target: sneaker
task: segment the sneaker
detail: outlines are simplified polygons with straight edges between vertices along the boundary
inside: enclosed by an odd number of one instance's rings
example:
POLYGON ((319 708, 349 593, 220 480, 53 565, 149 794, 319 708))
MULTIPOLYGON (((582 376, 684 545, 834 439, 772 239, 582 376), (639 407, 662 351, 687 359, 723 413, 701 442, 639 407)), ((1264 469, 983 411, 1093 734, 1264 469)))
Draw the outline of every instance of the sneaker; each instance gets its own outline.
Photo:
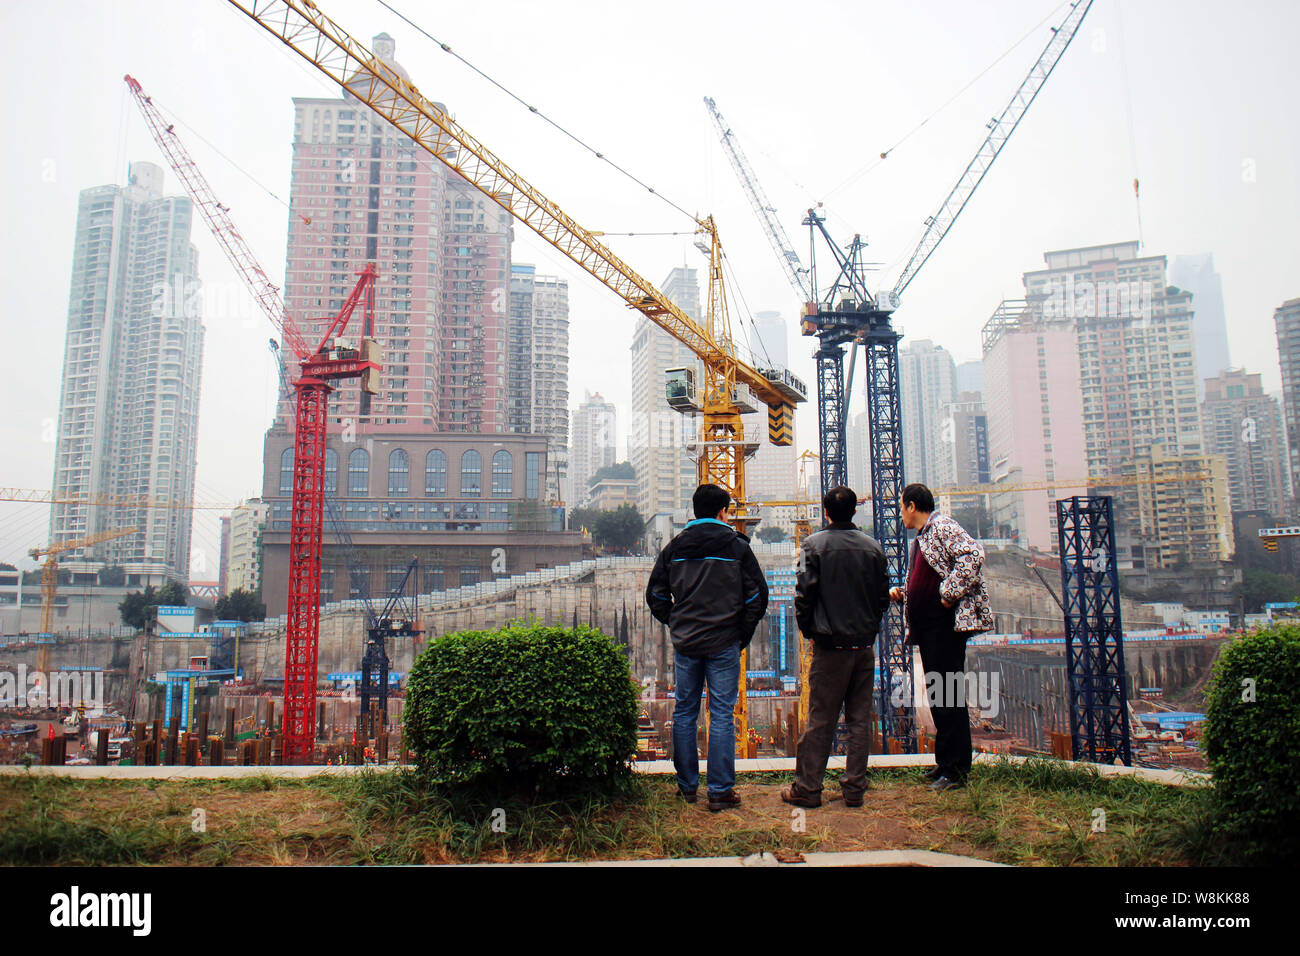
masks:
POLYGON ((781 797, 782 801, 795 806, 807 808, 817 808, 821 806, 821 801, 820 797, 807 797, 796 794, 793 787, 786 787, 781 792, 781 797))
POLYGON ((693 790, 688 791, 678 786, 677 791, 677 796, 681 798, 688 804, 695 804, 697 801, 697 791, 693 790))
POLYGON ((965 781, 944 776, 939 776, 931 786, 931 789, 936 792, 942 792, 951 789, 965 788, 965 781))
POLYGON ((732 791, 719 794, 710 793, 708 799, 708 808, 710 812, 718 812, 725 809, 736 808, 741 805, 741 798, 732 791))

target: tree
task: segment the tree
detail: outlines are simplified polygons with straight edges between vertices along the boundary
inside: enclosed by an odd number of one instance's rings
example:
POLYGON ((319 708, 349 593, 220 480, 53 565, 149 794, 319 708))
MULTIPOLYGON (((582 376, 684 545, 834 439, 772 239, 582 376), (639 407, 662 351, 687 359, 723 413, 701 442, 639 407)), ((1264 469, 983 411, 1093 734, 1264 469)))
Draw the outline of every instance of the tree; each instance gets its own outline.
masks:
POLYGON ((113 587, 123 586, 125 579, 125 571, 120 565, 112 565, 104 568, 99 571, 98 580, 100 586, 113 587))
POLYGON ((1287 602, 1294 601, 1300 588, 1297 581, 1290 577, 1267 570, 1254 568, 1247 568, 1242 571, 1242 582, 1234 588, 1242 599, 1245 613, 1261 613, 1264 603, 1287 602))
POLYGON ((627 460, 599 468, 589 479, 588 486, 593 487, 600 481, 606 478, 621 480, 636 480, 636 473, 634 467, 627 460))
POLYGON ((157 592, 150 584, 143 592, 137 591, 126 594, 119 603, 119 612, 123 624, 138 629, 145 629, 153 618, 157 604, 157 592))
POLYGON ((778 526, 768 526, 758 530, 755 536, 760 542, 772 543, 787 540, 789 537, 784 529, 778 526))
POLYGON ((599 512, 592 533, 594 543, 605 549, 627 553, 638 543, 644 531, 644 519, 632 504, 624 504, 614 511, 599 512))
POLYGON ((237 588, 229 594, 218 599, 215 605, 214 613, 219 620, 236 620, 244 622, 265 620, 266 614, 265 604, 256 593, 237 588))
POLYGON ((161 606, 187 606, 188 592, 184 586, 174 581, 169 581, 156 589, 149 584, 143 592, 139 591, 128 593, 119 603, 119 613, 124 624, 139 629, 145 629, 156 617, 156 607, 161 606))
POLYGON ((598 509, 586 508, 575 508, 568 511, 568 529, 574 531, 586 529, 589 533, 593 531, 597 521, 602 512, 598 509))

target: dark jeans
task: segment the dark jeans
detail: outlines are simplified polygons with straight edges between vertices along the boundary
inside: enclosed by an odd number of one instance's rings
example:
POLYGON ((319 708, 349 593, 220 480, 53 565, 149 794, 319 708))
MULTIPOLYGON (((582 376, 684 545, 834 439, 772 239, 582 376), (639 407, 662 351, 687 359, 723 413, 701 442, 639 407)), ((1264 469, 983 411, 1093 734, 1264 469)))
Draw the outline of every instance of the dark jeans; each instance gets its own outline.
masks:
POLYGON ((917 633, 914 638, 919 647, 930 709, 936 726, 935 757, 939 772, 950 779, 964 781, 969 774, 972 760, 971 734, 965 691, 965 656, 969 633, 948 630, 917 633))
POLYGON ((867 787, 867 774, 874 679, 874 653, 873 649, 853 650, 832 650, 814 644, 809 674, 809 709, 807 726, 798 743, 793 791, 799 796, 817 798, 822 790, 826 766, 840 712, 843 707, 848 736, 846 769, 841 781, 841 790, 848 799, 860 798, 867 787))
POLYGON ((673 758, 679 789, 694 793, 699 783, 699 759, 697 743, 698 718, 702 695, 706 682, 709 690, 708 793, 712 796, 731 792, 735 781, 735 756, 734 713, 739 691, 739 664, 740 648, 738 643, 711 657, 691 657, 675 654, 675 705, 673 719, 673 758))

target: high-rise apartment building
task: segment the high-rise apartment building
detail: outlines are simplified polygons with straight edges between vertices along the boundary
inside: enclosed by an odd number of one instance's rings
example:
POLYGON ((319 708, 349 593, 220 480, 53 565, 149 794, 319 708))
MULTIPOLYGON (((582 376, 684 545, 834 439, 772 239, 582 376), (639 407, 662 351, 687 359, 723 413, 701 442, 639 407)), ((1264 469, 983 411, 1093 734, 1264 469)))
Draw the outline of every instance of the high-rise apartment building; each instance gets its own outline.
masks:
MULTIPOLYGON (((1168 455, 1162 442, 1156 442, 1121 469, 1122 475, 1143 480, 1117 501, 1136 501, 1136 519, 1127 522, 1135 537, 1128 560, 1121 554, 1120 561, 1137 569, 1170 568, 1188 564, 1227 561, 1233 557, 1234 548, 1225 459, 1220 455, 1168 455)), ((1101 487, 1099 493, 1110 493, 1110 489, 1101 487)))
POLYGON ((228 591, 239 589, 254 593, 259 592, 261 587, 261 541, 267 515, 267 506, 260 499, 254 498, 243 503, 232 511, 230 518, 230 556, 227 584, 228 591))
POLYGON ((1283 407, 1290 466, 1293 484, 1300 483, 1300 297, 1285 302, 1275 310, 1274 317, 1283 392, 1283 407))
POLYGON ((1016 489, 989 496, 997 536, 1012 538, 1022 546, 1051 552, 1057 549, 1055 500, 1088 493, 1086 485, 1078 483, 1086 476, 1082 397, 1077 343, 1073 328, 1063 323, 1046 323, 1022 299, 1002 302, 981 332, 986 386, 984 401, 987 422, 990 480, 1016 489), (1048 484, 1046 489, 1020 486, 1048 484))
POLYGON ((961 392, 952 403, 946 404, 942 410, 942 437, 952 446, 949 471, 938 484, 943 485, 965 486, 987 484, 990 479, 988 448, 987 417, 982 394, 978 392, 961 392))
POLYGON ((943 406, 956 398, 955 374, 956 366, 950 352, 928 340, 919 340, 899 349, 900 414, 903 431, 904 483, 920 482, 932 486, 940 485, 951 472, 951 445, 944 442, 941 414, 943 406))
MULTIPOLYGON (((194 493, 200 382, 204 330, 201 322, 197 251, 191 241, 192 205, 189 198, 163 195, 163 170, 149 162, 130 163, 127 186, 106 185, 81 191, 78 207, 53 482, 53 498, 152 496, 191 502, 194 493)), ((103 507, 64 503, 52 506, 50 537, 54 542, 132 525, 140 531, 67 556, 123 566, 128 586, 189 578, 192 512, 184 508, 103 507)))
POLYGON ((1202 414, 1207 452, 1226 458, 1229 502, 1232 511, 1266 511, 1279 514, 1284 513, 1291 496, 1284 428, 1281 410, 1277 399, 1264 393, 1260 374, 1230 369, 1204 381, 1206 391, 1202 414))
POLYGON ((572 446, 570 453, 570 474, 573 488, 569 501, 570 507, 583 506, 590 494, 590 479, 600 469, 616 463, 617 407, 598 393, 587 392, 583 401, 573 414, 572 446))
MULTIPOLYGON (((868 417, 866 411, 850 415, 846 427, 846 469, 849 485, 861 499, 871 492, 869 430, 868 417)), ((814 497, 817 489, 813 487, 814 497)))
POLYGON ((513 264, 511 268, 508 407, 509 427, 512 432, 545 435, 548 439, 547 501, 563 501, 568 485, 568 364, 569 350, 568 280, 536 275, 532 265, 513 264))
MULTIPOLYGON (((324 98, 296 97, 285 300, 288 313, 318 339, 355 284, 357 274, 368 262, 375 262, 375 337, 383 346, 383 374, 368 417, 360 416, 357 388, 342 388, 331 396, 331 433, 357 423, 368 434, 448 432, 495 433, 508 431, 506 380, 509 342, 509 252, 511 216, 473 187, 349 94, 324 98)), ((384 33, 373 39, 373 50, 397 75, 407 75, 393 59, 395 42, 384 33)), ((360 335, 361 314, 354 313, 348 334, 360 335)))
POLYGON ((955 382, 956 389, 959 394, 963 392, 983 392, 985 387, 985 380, 983 364, 981 361, 970 361, 956 365, 955 382))
POLYGON ((1203 453, 1199 408, 1191 294, 1167 286, 1165 256, 1140 256, 1137 241, 1045 253, 1048 268, 1024 274, 1026 299, 1045 319, 1070 325, 1076 332, 1089 475, 1109 476, 1159 441, 1171 457, 1203 453))
POLYGON ((1230 350, 1221 278, 1214 268, 1212 254, 1176 256, 1170 271, 1171 284, 1193 294, 1192 307, 1194 311, 1193 334, 1200 391, 1200 397, 1204 397, 1206 380, 1231 367, 1230 350))
MULTIPOLYGON (((695 441, 699 423, 695 417, 674 412, 666 403, 664 371, 669 368, 687 367, 695 370, 697 384, 702 384, 702 367, 695 353, 643 316, 636 325, 631 348, 631 420, 628 427, 629 458, 636 472, 638 510, 646 520, 687 508, 697 484, 698 466, 688 455, 687 445, 695 441)), ((700 293, 696 269, 684 266, 672 269, 660 289, 687 315, 697 320, 701 318, 700 293)))
MULTIPOLYGON (((420 590, 458 586, 573 560, 580 552, 580 535, 559 531, 562 518, 545 504, 558 497, 559 471, 548 462, 552 448, 567 448, 560 419, 566 414, 567 297, 561 283, 531 279, 532 302, 512 321, 509 214, 349 94, 334 98, 295 98, 295 126, 285 293, 288 312, 320 336, 323 316, 334 316, 366 263, 376 264, 374 336, 383 348, 379 391, 362 417, 357 388, 350 383, 332 393, 324 476, 327 501, 320 600, 356 598, 363 579, 372 594, 385 595, 402 576, 411 557, 420 559, 420 590), (523 386, 510 373, 528 365, 527 389, 542 406, 526 425, 559 433, 518 434, 520 409, 508 404, 523 386), (336 544, 339 527, 350 535, 358 568, 349 569, 347 552, 336 544)), ((272 616, 285 609, 293 453, 292 437, 282 420, 266 437, 262 500, 269 510, 263 537, 263 598, 272 616)), ((390 37, 381 33, 371 47, 388 70, 405 78, 390 37)), ((348 335, 360 335, 361 314, 355 313, 348 335)))

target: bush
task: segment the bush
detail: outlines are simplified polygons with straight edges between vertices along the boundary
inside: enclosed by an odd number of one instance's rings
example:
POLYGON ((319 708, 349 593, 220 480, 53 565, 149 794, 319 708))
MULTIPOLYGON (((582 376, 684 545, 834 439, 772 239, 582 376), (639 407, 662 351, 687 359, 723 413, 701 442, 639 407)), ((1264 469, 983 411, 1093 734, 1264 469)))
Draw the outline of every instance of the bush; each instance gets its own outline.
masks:
POLYGON ((1293 859, 1300 855, 1300 830, 1294 822, 1300 818, 1300 675, 1300 627, 1291 625, 1266 628, 1225 645, 1216 663, 1207 693, 1207 712, 1204 733, 1207 761, 1213 774, 1220 826, 1242 843, 1241 849, 1254 860, 1293 859), (1253 681, 1253 701, 1249 688, 1248 681, 1253 681))
POLYGON ((457 632, 432 641, 413 666, 408 682, 404 721, 406 739, 421 769, 442 783, 471 783, 529 793, 618 784, 627 779, 636 746, 637 699, 626 661, 617 645, 600 631, 584 626, 568 628, 518 624, 491 632, 457 632))

